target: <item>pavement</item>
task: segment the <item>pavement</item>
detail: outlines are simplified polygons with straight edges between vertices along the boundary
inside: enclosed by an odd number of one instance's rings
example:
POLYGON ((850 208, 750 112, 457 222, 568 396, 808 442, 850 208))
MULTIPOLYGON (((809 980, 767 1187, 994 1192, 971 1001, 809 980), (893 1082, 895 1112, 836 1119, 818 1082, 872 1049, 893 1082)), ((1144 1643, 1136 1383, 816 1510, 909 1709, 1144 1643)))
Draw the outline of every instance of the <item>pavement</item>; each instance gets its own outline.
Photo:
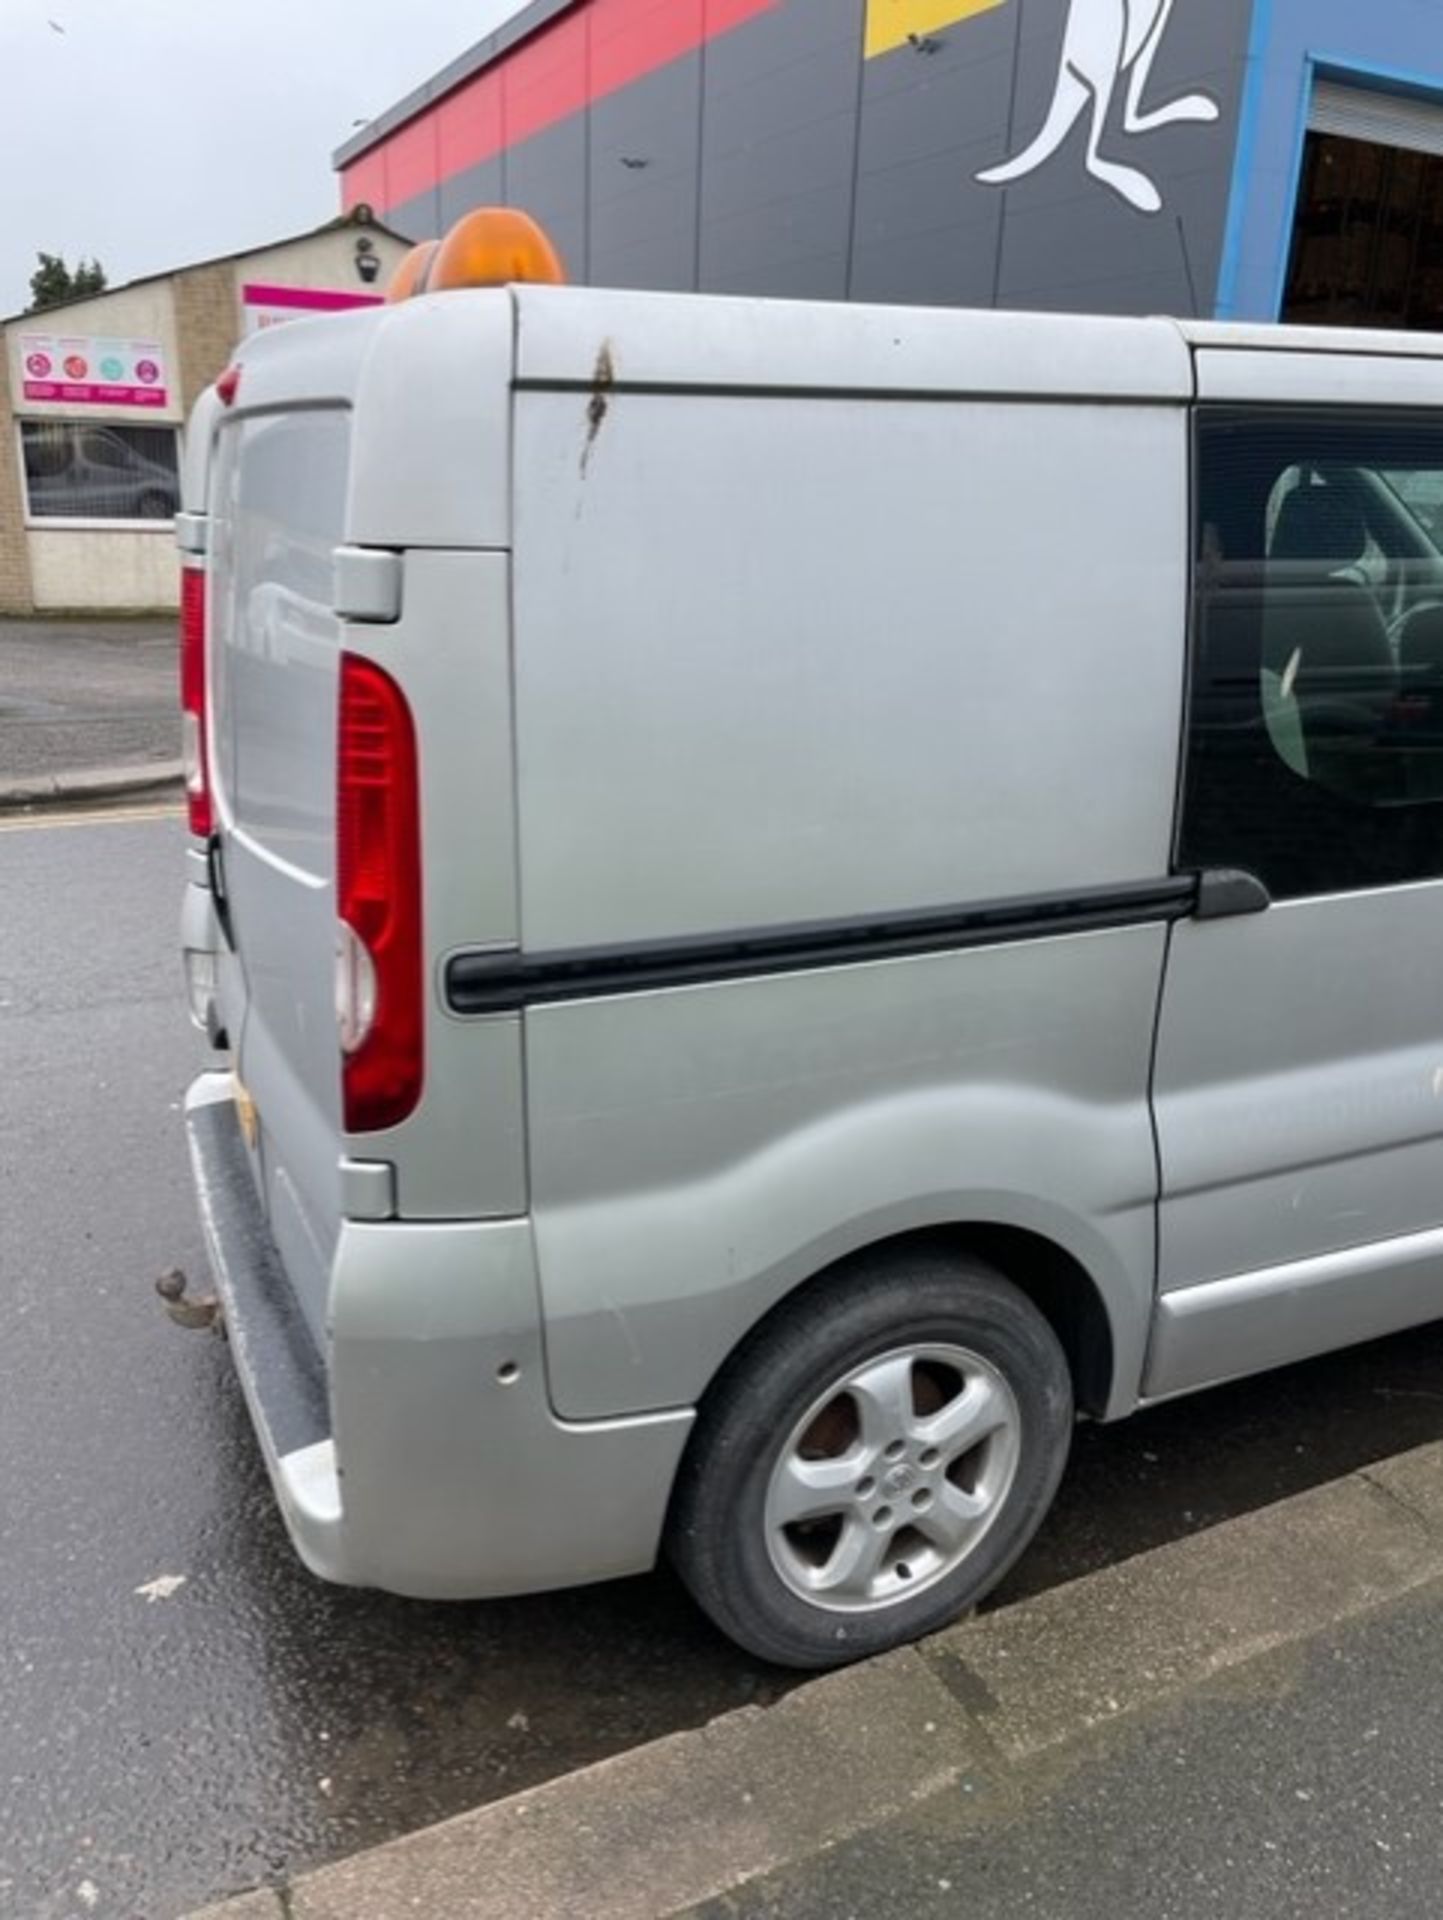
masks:
POLYGON ((175 621, 100 621, 0 620, 0 811, 99 800, 119 800, 176 787, 181 776, 177 670, 177 634, 175 621))
POLYGON ((1443 1696, 1436 1657, 1443 1620, 1443 1445, 1433 1444, 953 1629, 925 1644, 804 1685, 772 1708, 749 1708, 306 1877, 206 1911, 198 1920, 398 1920, 409 1914, 476 1920, 951 1920, 1010 1920, 1029 1913, 1057 1920, 1187 1920, 1218 1912, 1240 1919, 1436 1920, 1443 1867, 1443 1696))
POLYGON ((1173 1920, 1220 1914, 1234 1920, 1436 1919, 1443 1876, 1443 1697, 1435 1683, 1443 1590, 1435 1585, 1359 1619, 1200 1683, 1193 1695, 1077 1741, 1046 1764, 1013 1771, 980 1760, 959 1785, 813 1860, 690 1910, 691 1920, 868 1920, 885 1913, 927 1920, 1016 1920, 1023 1915, 1173 1920))

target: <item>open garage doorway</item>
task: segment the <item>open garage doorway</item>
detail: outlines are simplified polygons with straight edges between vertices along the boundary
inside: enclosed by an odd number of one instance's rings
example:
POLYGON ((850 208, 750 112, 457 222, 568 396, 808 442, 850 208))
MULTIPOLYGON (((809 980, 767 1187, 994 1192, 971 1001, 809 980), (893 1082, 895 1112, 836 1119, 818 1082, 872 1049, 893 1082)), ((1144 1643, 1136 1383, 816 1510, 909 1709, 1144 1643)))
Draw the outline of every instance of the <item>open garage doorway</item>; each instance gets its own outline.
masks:
POLYGON ((1443 331, 1443 104, 1321 80, 1315 89, 1303 159, 1282 319, 1293 323, 1443 331))

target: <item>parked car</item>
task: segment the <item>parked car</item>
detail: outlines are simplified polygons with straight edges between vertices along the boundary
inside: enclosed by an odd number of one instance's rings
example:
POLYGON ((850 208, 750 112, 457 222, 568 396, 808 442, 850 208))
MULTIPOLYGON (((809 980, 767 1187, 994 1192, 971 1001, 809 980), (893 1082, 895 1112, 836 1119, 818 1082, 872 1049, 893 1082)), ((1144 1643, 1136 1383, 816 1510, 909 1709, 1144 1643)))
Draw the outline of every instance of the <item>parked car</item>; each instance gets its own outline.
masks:
POLYGON ((713 1620, 758 1657, 822 1668, 910 1640, 979 1601, 1023 1553, 1055 1494, 1076 1418, 1100 1419, 1443 1314, 1443 988, 1429 959, 1443 940, 1443 558, 1407 498, 1443 486, 1443 342, 1209 325, 665 296, 534 285, 456 289, 435 274, 419 298, 254 339, 195 415, 184 513, 193 839, 185 937, 196 1014, 223 1055, 187 1100, 196 1182, 233 1351, 281 1507, 300 1555, 325 1578, 434 1598, 507 1594, 637 1573, 666 1553, 713 1620))

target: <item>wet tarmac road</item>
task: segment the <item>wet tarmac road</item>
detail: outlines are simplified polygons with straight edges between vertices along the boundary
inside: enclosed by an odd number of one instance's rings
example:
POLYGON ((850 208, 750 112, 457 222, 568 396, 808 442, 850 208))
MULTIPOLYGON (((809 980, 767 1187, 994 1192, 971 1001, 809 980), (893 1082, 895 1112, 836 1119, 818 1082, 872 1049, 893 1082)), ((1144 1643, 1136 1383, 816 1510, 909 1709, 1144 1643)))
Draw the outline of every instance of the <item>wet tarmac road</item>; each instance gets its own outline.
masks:
MULTIPOLYGON (((175 819, 0 826, 0 1914, 18 1920, 171 1920, 203 1900, 332 1858, 750 1700, 767 1700, 786 1684, 721 1644, 667 1578, 489 1606, 433 1607, 326 1589, 295 1565, 276 1518, 222 1343, 171 1329, 150 1297, 150 1278, 168 1264, 205 1267, 187 1181, 178 1102, 196 1061, 173 951, 182 836, 175 819)), ((1443 1330, 1434 1329, 1079 1435, 1073 1468, 1053 1517, 1000 1604, 1443 1433, 1443 1330)))

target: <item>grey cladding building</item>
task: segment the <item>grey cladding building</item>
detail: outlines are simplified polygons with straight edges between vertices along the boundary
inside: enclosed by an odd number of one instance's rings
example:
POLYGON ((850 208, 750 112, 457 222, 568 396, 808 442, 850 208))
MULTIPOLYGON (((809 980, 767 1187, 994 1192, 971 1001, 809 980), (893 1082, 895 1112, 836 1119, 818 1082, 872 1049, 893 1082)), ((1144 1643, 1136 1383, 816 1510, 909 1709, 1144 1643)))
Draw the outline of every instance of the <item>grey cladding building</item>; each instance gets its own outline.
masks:
POLYGON ((480 203, 521 205, 546 223, 575 278, 593 283, 808 297, 1123 312, 1154 311, 1443 327, 1443 32, 1418 0, 1067 0, 530 0, 498 31, 356 136, 337 156, 347 205, 367 204, 414 238, 433 236, 480 203))

